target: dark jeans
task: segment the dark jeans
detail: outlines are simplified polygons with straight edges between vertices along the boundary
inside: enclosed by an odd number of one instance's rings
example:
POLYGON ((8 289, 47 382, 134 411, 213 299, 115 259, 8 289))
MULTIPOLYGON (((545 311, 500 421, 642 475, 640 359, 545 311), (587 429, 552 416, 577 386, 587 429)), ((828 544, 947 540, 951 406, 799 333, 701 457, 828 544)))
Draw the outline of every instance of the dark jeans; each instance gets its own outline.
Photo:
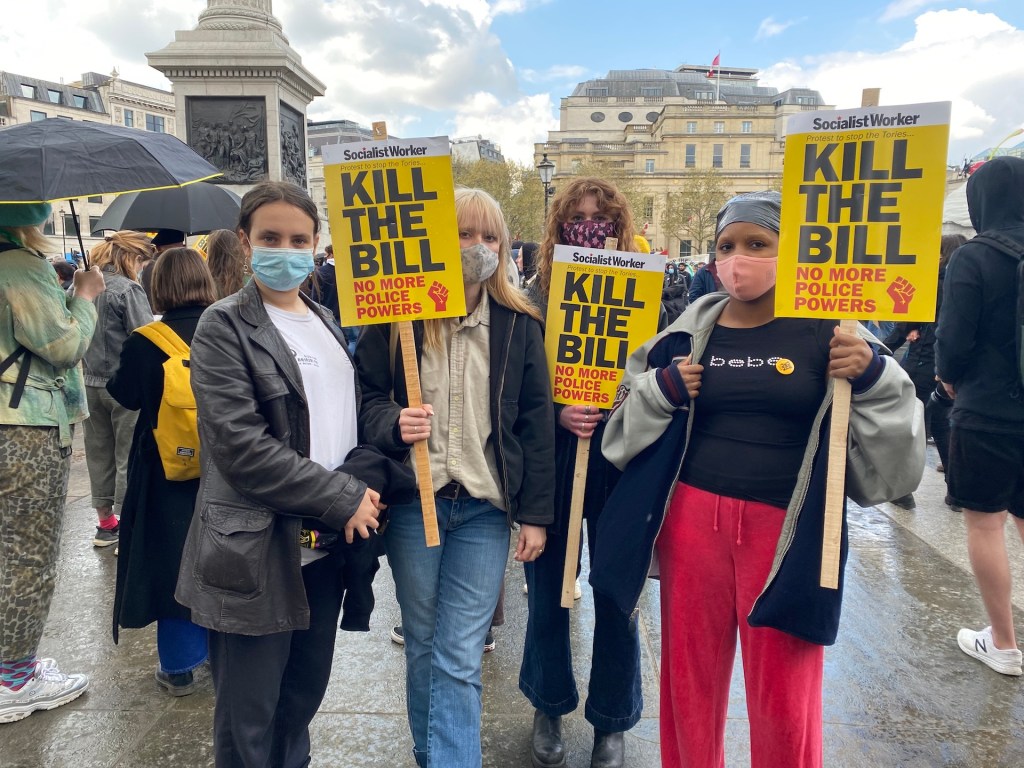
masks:
MULTIPOLYGON (((578 707, 579 696, 573 674, 569 629, 570 621, 569 610, 560 606, 562 578, 567 542, 565 536, 549 534, 544 552, 537 560, 524 566, 528 591, 529 613, 519 687, 534 707, 550 717, 565 715, 578 707)), ((619 611, 612 601, 595 591, 593 595, 595 607, 592 664, 585 714, 587 720, 598 730, 616 732, 628 730, 638 722, 643 708, 638 627, 636 622, 619 611)), ((586 521, 591 561, 596 547, 595 519, 586 521)))
POLYGON ((342 575, 343 559, 336 552, 302 568, 302 572, 310 614, 309 629, 254 636, 210 631, 210 665, 215 690, 214 737, 215 765, 219 768, 246 768, 272 766, 276 768, 304 768, 310 764, 310 741, 308 727, 325 694, 330 674, 344 586, 342 575))

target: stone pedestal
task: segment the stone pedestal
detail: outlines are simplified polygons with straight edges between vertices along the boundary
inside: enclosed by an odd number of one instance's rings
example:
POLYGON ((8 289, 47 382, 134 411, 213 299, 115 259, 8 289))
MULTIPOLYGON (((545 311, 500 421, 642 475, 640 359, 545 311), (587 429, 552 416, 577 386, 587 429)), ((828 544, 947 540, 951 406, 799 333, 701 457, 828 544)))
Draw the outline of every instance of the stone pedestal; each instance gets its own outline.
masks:
POLYGON ((272 15, 271 0, 208 0, 208 8, 200 14, 196 29, 176 32, 174 41, 161 50, 146 54, 149 64, 172 81, 177 113, 176 135, 225 174, 215 182, 245 188, 264 180, 287 180, 307 188, 305 110, 313 98, 324 95, 325 86, 302 65, 301 59, 288 43, 279 21, 272 15))

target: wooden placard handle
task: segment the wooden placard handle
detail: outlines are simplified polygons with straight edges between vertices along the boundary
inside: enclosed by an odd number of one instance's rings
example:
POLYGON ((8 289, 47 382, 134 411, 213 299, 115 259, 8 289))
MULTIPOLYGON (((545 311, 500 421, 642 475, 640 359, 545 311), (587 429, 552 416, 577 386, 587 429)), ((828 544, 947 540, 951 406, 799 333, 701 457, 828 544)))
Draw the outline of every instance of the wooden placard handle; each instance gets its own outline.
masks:
MULTIPOLYGON (((574 605, 574 598, 577 563, 579 555, 585 492, 591 443, 590 438, 579 438, 576 452, 567 536, 567 544, 563 575, 563 580, 560 604, 564 608, 571 609, 574 605)), ((618 238, 606 238, 604 250, 617 250, 618 238)))
POLYGON ((591 438, 579 438, 577 446, 574 470, 566 553, 563 575, 563 580, 560 604, 564 608, 572 608, 574 604, 574 591, 577 574, 577 560, 580 550, 583 508, 591 443, 591 438))
MULTIPOLYGON (((413 444, 413 451, 417 480, 421 503, 426 547, 432 547, 440 544, 427 441, 420 440, 413 444)), ((397 322, 409 408, 422 408, 422 396, 413 329, 411 320, 397 322)), ((374 140, 387 140, 388 136, 386 121, 372 122, 372 134, 374 140)))
MULTIPOLYGON (((426 547, 438 546, 440 542, 427 441, 421 440, 413 443, 414 460, 421 503, 426 547)), ((409 408, 420 408, 423 404, 413 330, 412 321, 399 321, 398 326, 409 408)))
MULTIPOLYGON (((833 383, 833 397, 828 448, 829 452, 825 503, 821 569, 819 583, 822 588, 838 589, 843 515, 845 496, 845 479, 851 391, 850 383, 844 379, 836 379, 833 383)), ((862 107, 878 106, 880 99, 880 88, 867 88, 862 91, 862 107)), ((840 332, 857 335, 857 320, 847 319, 840 322, 840 332)))
MULTIPOLYGON (((825 502, 820 587, 838 590, 845 483, 848 429, 851 398, 851 385, 846 379, 834 379, 833 384, 833 396, 828 451, 827 480, 825 502)), ((840 329, 841 333, 857 334, 857 320, 841 320, 840 329)))

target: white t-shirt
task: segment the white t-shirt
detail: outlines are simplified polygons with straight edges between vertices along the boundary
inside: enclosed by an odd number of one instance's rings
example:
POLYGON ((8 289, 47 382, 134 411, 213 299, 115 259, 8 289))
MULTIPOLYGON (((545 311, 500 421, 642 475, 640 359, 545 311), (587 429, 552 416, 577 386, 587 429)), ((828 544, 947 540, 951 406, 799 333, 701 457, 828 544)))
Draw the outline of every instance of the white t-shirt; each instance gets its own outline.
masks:
POLYGON ((355 373, 350 359, 332 333, 313 311, 300 315, 265 305, 268 315, 294 355, 300 371, 310 419, 310 459, 331 470, 342 464, 346 456, 357 444, 357 419, 355 397, 355 373))

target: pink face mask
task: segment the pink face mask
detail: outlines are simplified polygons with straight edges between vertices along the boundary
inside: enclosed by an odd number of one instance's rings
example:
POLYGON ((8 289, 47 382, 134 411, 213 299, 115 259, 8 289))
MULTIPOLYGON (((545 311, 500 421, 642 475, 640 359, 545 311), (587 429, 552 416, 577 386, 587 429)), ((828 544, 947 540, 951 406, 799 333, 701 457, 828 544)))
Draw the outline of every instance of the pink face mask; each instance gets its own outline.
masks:
POLYGON ((776 279, 777 257, 765 258, 741 255, 737 254, 724 259, 716 259, 717 271, 723 286, 730 296, 742 301, 751 301, 759 298, 775 286, 776 279))
POLYGON ((562 242, 566 245, 580 247, 603 248, 607 237, 615 236, 617 224, 611 221, 603 221, 587 220, 583 221, 567 222, 561 225, 562 242))

